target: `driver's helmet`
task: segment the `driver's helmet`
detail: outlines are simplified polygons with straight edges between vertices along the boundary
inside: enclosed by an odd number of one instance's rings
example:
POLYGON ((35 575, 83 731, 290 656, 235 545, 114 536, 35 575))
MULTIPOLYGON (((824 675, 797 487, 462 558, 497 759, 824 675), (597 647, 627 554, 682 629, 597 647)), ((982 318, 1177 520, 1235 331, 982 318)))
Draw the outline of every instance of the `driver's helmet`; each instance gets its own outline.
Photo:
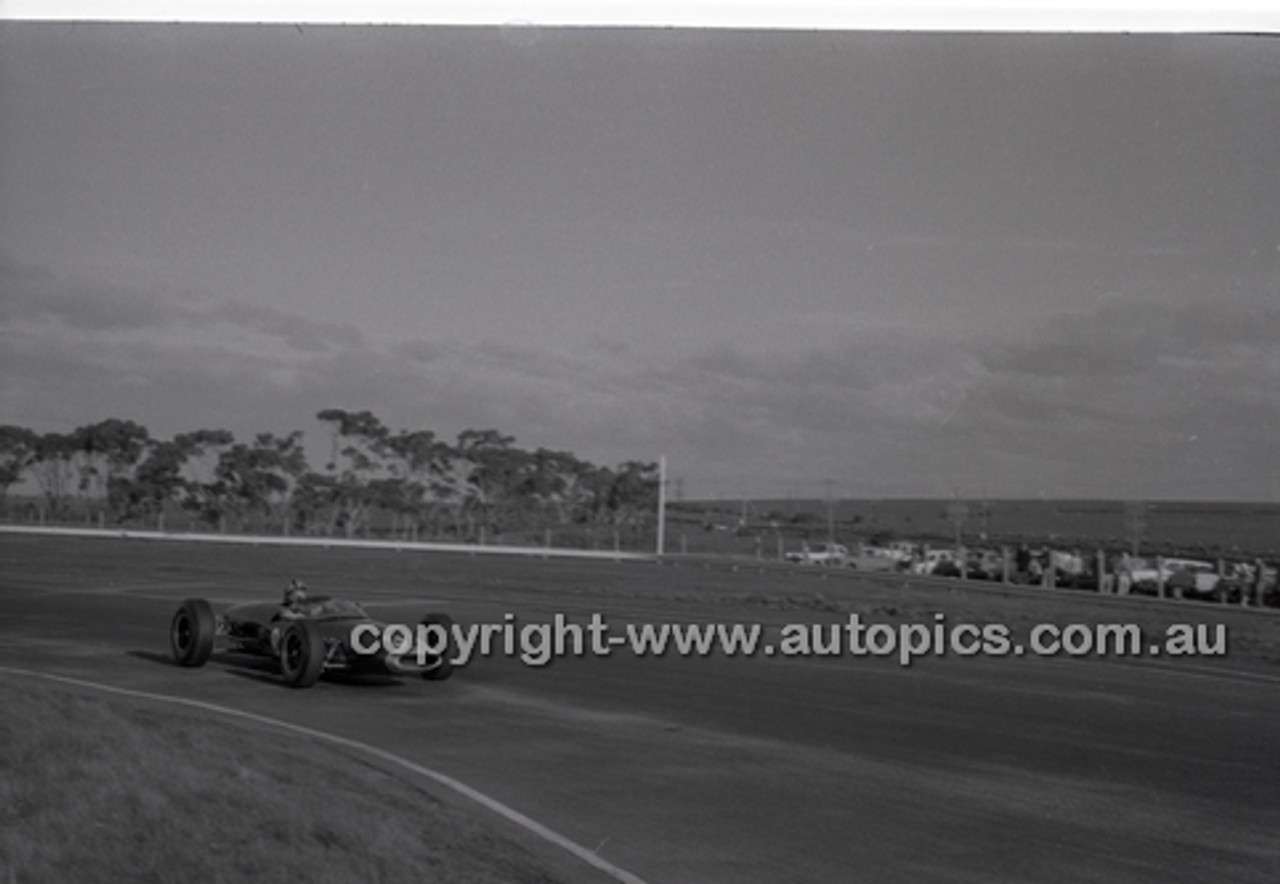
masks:
POLYGON ((284 605, 292 608, 296 608, 307 601, 307 593, 305 585, 299 580, 293 579, 285 591, 283 601, 284 605))

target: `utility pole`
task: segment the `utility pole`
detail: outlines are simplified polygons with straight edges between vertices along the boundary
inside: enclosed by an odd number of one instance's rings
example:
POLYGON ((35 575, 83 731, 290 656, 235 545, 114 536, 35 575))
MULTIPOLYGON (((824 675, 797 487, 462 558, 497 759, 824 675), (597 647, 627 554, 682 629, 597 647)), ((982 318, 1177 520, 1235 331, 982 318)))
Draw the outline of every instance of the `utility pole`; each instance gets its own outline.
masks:
POLYGON ((832 493, 833 483, 832 479, 825 479, 824 483, 826 491, 826 496, 828 523, 828 542, 833 545, 835 540, 834 533, 834 509, 832 493))
POLYGON ((948 516, 953 523, 954 531, 954 544, 957 549, 961 546, 963 537, 963 526, 969 515, 969 507, 967 501, 962 501, 959 496, 959 489, 954 489, 953 494, 953 499, 947 508, 948 516))
POLYGON ((662 556, 664 552, 665 538, 665 509, 666 487, 666 457, 662 454, 659 461, 659 498, 658 502, 656 551, 658 556, 662 556))

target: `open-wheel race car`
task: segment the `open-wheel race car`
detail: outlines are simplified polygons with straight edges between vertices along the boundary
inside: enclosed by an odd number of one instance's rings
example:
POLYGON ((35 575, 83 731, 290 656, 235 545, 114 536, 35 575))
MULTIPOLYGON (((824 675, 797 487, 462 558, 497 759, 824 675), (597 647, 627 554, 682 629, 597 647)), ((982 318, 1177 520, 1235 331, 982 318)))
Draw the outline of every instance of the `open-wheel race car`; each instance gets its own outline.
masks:
POLYGON ((218 615, 206 598, 186 598, 171 618, 170 643, 173 659, 182 666, 201 667, 210 659, 216 642, 223 639, 228 649, 275 659, 286 683, 294 687, 311 687, 326 672, 367 673, 419 676, 428 680, 445 680, 453 674, 452 645, 453 621, 444 613, 426 614, 420 625, 438 627, 437 634, 446 638, 441 654, 419 654, 415 649, 393 654, 375 640, 388 625, 369 616, 362 606, 351 601, 324 596, 307 597, 304 587, 294 581, 282 602, 251 602, 232 605, 218 615), (353 635, 370 639, 359 647, 353 645, 353 635))

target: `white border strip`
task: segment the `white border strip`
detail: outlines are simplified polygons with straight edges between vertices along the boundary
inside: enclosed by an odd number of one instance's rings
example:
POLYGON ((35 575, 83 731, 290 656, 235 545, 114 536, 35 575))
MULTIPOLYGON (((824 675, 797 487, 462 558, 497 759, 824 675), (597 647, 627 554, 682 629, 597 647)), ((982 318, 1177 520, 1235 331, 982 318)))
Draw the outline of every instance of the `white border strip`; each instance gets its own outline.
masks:
POLYGON ((656 558, 650 554, 632 552, 542 547, 331 538, 278 536, 272 535, 174 533, 160 531, 15 525, 0 525, 0 533, 176 541, 331 548, 389 549, 399 551, 445 552, 449 553, 515 555, 538 558, 583 558, 616 561, 622 560, 649 561, 656 558))
POLYGON ((475 802, 539 837, 569 852, 577 858, 623 884, 647 884, 643 879, 604 860, 594 852, 504 804, 449 776, 417 764, 402 757, 365 743, 272 718, 207 702, 131 689, 64 676, 4 666, 0 666, 0 673, 39 678, 131 697, 174 704, 241 719, 299 734, 320 741, 360 751, 438 783, 475 802))
POLYGON ((197 22, 477 25, 530 25, 550 26, 837 30, 1083 31, 1087 32, 1276 31, 1280 26, 1280 11, 1273 0, 1227 0, 1213 4, 1204 0, 811 0, 798 4, 784 0, 614 0, 585 4, 578 0, 369 0, 80 0, 6 0, 0 4, 0 18, 39 20, 197 22))

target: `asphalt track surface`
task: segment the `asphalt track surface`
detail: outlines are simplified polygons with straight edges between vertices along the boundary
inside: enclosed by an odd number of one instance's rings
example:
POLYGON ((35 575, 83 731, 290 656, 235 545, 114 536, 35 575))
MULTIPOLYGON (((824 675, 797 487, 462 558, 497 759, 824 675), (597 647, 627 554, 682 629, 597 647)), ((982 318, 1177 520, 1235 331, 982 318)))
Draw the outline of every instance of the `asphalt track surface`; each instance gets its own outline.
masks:
MULTIPOLYGON (((568 657, 538 668, 501 656, 477 660, 442 684, 400 679, 324 680, 310 691, 285 688, 271 667, 221 652, 202 670, 183 670, 168 661, 167 626, 179 599, 200 595, 219 603, 275 597, 290 577, 300 576, 317 589, 365 601, 375 615, 412 622, 429 610, 445 611, 463 623, 548 620, 557 613, 604 616, 611 622, 840 622, 839 615, 726 603, 725 598, 759 599, 779 590, 779 574, 708 572, 647 564, 500 559, 476 556, 298 550, 0 536, 0 664, 228 706, 366 743, 468 784, 648 882, 1131 882, 1280 881, 1280 678, 1088 660, 943 658, 903 667, 888 659, 568 657)), ((857 595, 858 581, 824 592, 857 595)))

